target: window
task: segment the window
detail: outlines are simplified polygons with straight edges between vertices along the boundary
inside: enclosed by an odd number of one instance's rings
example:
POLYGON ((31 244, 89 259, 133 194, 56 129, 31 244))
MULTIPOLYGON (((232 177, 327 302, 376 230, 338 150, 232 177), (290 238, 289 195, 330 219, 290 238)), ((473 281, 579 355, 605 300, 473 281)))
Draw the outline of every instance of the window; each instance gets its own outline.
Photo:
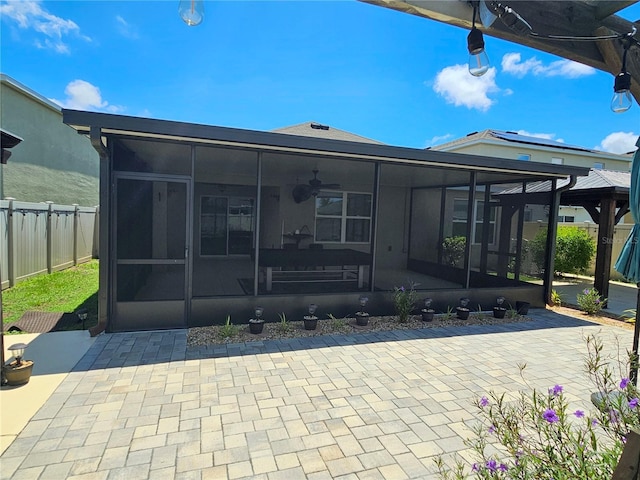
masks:
POLYGON ((368 194, 344 192, 327 192, 320 192, 316 198, 316 217, 315 242, 358 243, 368 243, 370 239, 371 213, 372 195, 368 194))
POLYGON ((560 215, 558 218, 558 222, 562 222, 573 223, 575 222, 575 217, 573 216, 564 216, 560 215))
POLYGON ((562 165, 564 160, 560 157, 552 157, 551 159, 551 163, 554 164, 558 165, 562 165))
MULTIPOLYGON (((454 199, 454 207, 452 233, 453 236, 466 236, 467 214, 467 199, 454 199)), ((482 239, 484 216, 484 208, 485 202, 481 200, 476 200, 474 212, 474 227, 472 233, 471 243, 481 243, 482 239)), ((494 244, 496 225, 496 213, 497 207, 491 206, 489 212, 489 231, 488 244, 494 244)))
POLYGON ((594 162, 593 167, 593 169, 598 170, 600 170, 604 169, 605 165, 603 162, 594 162))
POLYGON ((530 161, 531 159, 531 155, 529 154, 518 154, 518 155, 517 159, 523 161, 530 161))

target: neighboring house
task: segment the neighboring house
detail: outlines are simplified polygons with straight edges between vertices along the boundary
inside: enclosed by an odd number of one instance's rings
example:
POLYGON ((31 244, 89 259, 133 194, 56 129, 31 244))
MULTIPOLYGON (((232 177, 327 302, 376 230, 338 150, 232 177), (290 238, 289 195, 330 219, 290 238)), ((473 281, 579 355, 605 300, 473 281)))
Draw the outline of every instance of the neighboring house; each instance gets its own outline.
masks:
MULTIPOLYGON (((521 247, 511 241, 522 230, 524 202, 501 203, 491 192, 544 180, 562 180, 588 174, 585 168, 390 146, 358 137, 341 141, 327 136, 347 134, 331 127, 303 125, 288 128, 297 134, 255 131, 63 109, 64 122, 90 138, 100 154, 106 180, 101 191, 99 329, 117 331, 198 326, 224 322, 228 314, 235 323, 246 323, 260 304, 268 321, 283 311, 289 319, 302 318, 311 302, 319 305, 318 315, 350 315, 359 307, 359 296, 368 295, 371 314, 393 314, 393 287, 414 285, 421 296, 433 298, 436 309, 445 310, 464 296, 489 309, 501 294, 512 304, 524 299, 539 307, 550 297, 552 274, 534 282, 521 275, 521 247), (477 244, 467 242, 462 260, 455 263, 441 245, 453 232, 475 237, 477 244), (454 222, 454 210, 467 217, 479 207, 483 215, 473 222, 454 222), (449 199, 466 195, 466 211, 449 199)), ((552 190, 536 197, 536 202, 549 211, 549 227, 556 224, 558 191, 552 190)))
POLYGON ((78 204, 82 206, 94 206, 98 204, 99 194, 98 189, 99 167, 98 155, 86 137, 80 135, 62 122, 62 112, 59 106, 19 82, 4 74, 0 74, 0 127, 21 138, 22 142, 12 150, 11 160, 0 169, 0 198, 11 197, 23 202, 40 202, 51 201, 57 204, 78 204))
MULTIPOLYGON (((566 144, 561 142, 509 132, 488 129, 480 132, 473 132, 464 137, 439 145, 431 147, 432 150, 515 159, 522 161, 531 161, 561 165, 572 165, 601 170, 607 170, 623 172, 629 172, 631 168, 632 154, 619 155, 566 144)), ((586 210, 580 207, 563 205, 560 209, 559 222, 593 222, 592 218, 586 210)), ((532 218, 536 216, 534 211, 526 214, 532 218)))

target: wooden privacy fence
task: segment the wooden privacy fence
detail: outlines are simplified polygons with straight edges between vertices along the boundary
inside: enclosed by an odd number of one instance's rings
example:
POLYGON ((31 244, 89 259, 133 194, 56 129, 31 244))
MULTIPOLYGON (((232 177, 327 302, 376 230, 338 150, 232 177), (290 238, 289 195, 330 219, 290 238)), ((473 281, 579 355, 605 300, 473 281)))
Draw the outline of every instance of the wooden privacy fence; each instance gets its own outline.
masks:
POLYGON ((0 274, 3 289, 13 286, 18 282, 35 275, 57 271, 85 262, 97 256, 98 235, 97 235, 99 207, 81 207, 77 205, 59 205, 51 202, 43 203, 30 203, 8 199, 0 201, 0 274))

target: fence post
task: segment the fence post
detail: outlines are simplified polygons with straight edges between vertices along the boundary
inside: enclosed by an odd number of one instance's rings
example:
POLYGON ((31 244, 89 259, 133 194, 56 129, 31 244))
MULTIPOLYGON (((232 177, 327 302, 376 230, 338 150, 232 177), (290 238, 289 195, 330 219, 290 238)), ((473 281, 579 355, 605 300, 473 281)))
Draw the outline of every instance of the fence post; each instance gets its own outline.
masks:
POLYGON ((14 204, 15 198, 11 197, 5 197, 9 202, 7 217, 7 259, 8 259, 7 263, 9 287, 15 286, 15 260, 14 223, 14 204))
POLYGON ((73 237, 73 262, 74 266, 78 266, 78 246, 79 214, 80 216, 79 208, 79 204, 72 204, 74 207, 74 214, 73 237))
POLYGON ((53 271, 52 264, 52 245, 53 241, 52 237, 52 229, 53 201, 45 201, 48 205, 47 219, 46 228, 46 237, 47 244, 46 248, 47 264, 47 271, 50 275, 53 271))

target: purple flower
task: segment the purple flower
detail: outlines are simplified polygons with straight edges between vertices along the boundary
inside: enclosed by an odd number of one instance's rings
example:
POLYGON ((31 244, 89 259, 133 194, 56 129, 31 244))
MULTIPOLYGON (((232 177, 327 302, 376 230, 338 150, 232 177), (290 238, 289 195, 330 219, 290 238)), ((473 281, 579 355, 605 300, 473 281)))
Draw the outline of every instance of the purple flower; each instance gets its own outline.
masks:
POLYGON ((620 382, 620 389, 626 389, 629 383, 629 379, 627 378, 622 378, 620 382))
POLYGON ((542 415, 545 420, 550 423, 554 423, 559 421, 559 418, 556 413, 553 409, 548 409, 544 411, 543 415, 542 415))
POLYGON ((596 426, 598 424, 598 420, 596 419, 592 419, 591 422, 592 426, 596 426))
POLYGON ((554 396, 558 396, 559 395, 563 392, 563 388, 561 385, 557 385, 557 383, 554 387, 549 389, 549 394, 554 396))
POLYGON ((482 407, 486 407, 489 403, 488 397, 484 396, 480 399, 479 404, 482 407))
POLYGON ((583 292, 583 294, 587 295, 590 294, 590 290, 588 289, 584 289, 583 292))
POLYGON ((478 472, 479 470, 479 465, 476 463, 474 463, 471 470, 474 472, 478 472))
POLYGON ((640 401, 636 396, 635 398, 631 399, 628 404, 630 409, 635 409, 638 405, 640 401))
POLYGON ((405 292, 405 290, 404 286, 401 286, 400 289, 400 291, 405 292))
POLYGON ((488 429, 488 433, 491 434, 495 433, 496 429, 494 425, 491 425, 488 429))
POLYGON ((491 472, 495 472, 498 468, 498 465, 496 461, 497 460, 491 459, 490 460, 486 462, 486 466, 491 472))
POLYGON ((498 468, 500 468, 498 469, 504 472, 508 471, 508 468, 506 464, 502 463, 501 463, 498 468))
POLYGON ((585 415, 584 411, 580 410, 576 410, 574 413, 575 417, 579 418, 583 418, 585 415))

